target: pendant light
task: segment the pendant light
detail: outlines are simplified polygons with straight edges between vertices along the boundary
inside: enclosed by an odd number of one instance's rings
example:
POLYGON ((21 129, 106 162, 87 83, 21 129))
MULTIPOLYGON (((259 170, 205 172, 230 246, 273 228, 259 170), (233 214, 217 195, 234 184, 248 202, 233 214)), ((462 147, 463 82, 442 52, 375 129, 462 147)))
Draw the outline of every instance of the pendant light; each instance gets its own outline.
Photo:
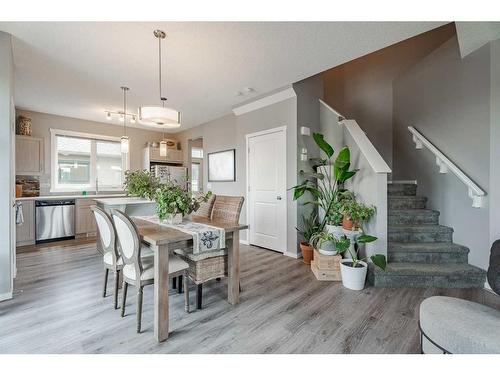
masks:
MULTIPOLYGON (((121 138, 121 152, 125 154, 129 153, 129 137, 127 136, 126 129, 126 117, 128 117, 124 115, 123 117, 124 129, 124 133, 122 137, 121 138)), ((122 86, 121 88, 123 92, 123 113, 126 114, 126 94, 129 89, 128 87, 122 86)))
POLYGON ((172 129, 180 127, 181 123, 181 115, 179 111, 165 107, 165 101, 167 100, 162 94, 162 65, 161 42, 166 37, 166 33, 161 30, 155 30, 153 33, 158 40, 159 58, 159 96, 163 106, 143 106, 139 108, 139 122, 145 125, 172 129))
MULTIPOLYGON (((162 157, 166 157, 167 155, 167 143, 165 139, 165 134, 164 129, 166 128, 163 128, 162 139, 160 143, 160 156, 162 157)), ((162 98, 162 104, 164 107, 165 98, 162 98)))

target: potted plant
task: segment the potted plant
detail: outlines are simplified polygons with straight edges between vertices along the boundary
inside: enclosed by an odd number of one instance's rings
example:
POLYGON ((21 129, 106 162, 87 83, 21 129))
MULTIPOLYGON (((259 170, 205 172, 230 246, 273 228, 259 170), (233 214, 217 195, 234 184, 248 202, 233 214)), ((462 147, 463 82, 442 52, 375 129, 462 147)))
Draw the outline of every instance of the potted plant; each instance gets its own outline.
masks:
POLYGON ((316 233, 311 236, 311 245, 318 250, 319 253, 324 255, 331 256, 341 253, 346 251, 350 244, 350 240, 343 235, 341 236, 336 236, 329 233, 325 231, 321 231, 316 233))
POLYGON ((170 224, 181 224, 183 217, 198 209, 201 202, 206 201, 211 196, 211 192, 194 198, 189 191, 184 190, 179 186, 172 183, 168 183, 162 185, 156 189, 154 196, 158 218, 163 222, 170 224))
MULTIPOLYGON (((343 286, 353 290, 361 290, 364 288, 367 272, 368 265, 367 262, 367 258, 359 259, 357 251, 351 251, 351 247, 349 245, 344 251, 350 252, 350 259, 342 259, 340 262, 340 267, 343 286)), ((375 254, 369 257, 374 265, 384 270, 386 267, 386 257, 381 254, 375 254)), ((361 235, 356 240, 357 244, 367 243, 375 241, 378 238, 370 235, 361 235)))
POLYGON ((317 222, 317 216, 313 211, 308 217, 302 216, 303 230, 296 228, 299 233, 303 236, 304 240, 300 242, 300 246, 304 264, 310 264, 313 257, 313 248, 310 243, 311 236, 316 232, 318 227, 317 222))
POLYGON ((328 232, 336 236, 340 236, 343 235, 343 227, 342 222, 343 218, 342 207, 347 201, 354 200, 354 194, 347 190, 345 190, 338 193, 335 201, 332 205, 327 215, 328 216, 327 221, 325 228, 328 232))
POLYGON ((133 171, 127 170, 125 174, 124 190, 126 191, 127 195, 139 197, 149 199, 151 200, 156 190, 160 185, 159 179, 155 177, 152 173, 146 170, 139 170, 133 171))
POLYGON ((369 220, 375 214, 376 210, 374 206, 368 206, 353 199, 351 200, 347 200, 343 202, 341 210, 343 215, 342 223, 342 227, 347 230, 356 230, 361 229, 361 224, 369 220))

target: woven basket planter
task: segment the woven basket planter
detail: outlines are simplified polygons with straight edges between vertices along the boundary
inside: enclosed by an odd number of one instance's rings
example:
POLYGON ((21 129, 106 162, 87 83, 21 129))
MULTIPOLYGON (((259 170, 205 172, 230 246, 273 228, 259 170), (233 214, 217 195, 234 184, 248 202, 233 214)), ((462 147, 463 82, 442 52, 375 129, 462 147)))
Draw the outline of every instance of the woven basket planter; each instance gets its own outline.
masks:
POLYGON ((227 275, 228 269, 228 259, 227 255, 223 255, 196 261, 194 261, 186 257, 183 258, 189 265, 189 274, 191 279, 197 284, 206 282, 207 281, 227 275))
POLYGON ((22 116, 18 116, 17 119, 17 134, 20 135, 31 136, 32 132, 32 121, 30 118, 22 116))

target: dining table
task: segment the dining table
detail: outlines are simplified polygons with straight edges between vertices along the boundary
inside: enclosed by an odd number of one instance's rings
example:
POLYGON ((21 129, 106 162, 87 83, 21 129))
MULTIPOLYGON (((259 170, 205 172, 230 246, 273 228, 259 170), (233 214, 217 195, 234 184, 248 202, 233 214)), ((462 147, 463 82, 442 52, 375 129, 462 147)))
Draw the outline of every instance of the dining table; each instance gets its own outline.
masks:
MULTIPOLYGON (((154 253, 154 337, 159 342, 165 341, 169 335, 169 281, 168 266, 170 253, 178 249, 190 249, 193 245, 193 239, 192 235, 172 227, 154 223, 137 217, 131 217, 137 228, 142 242, 150 246, 154 253)), ((240 264, 239 231, 248 228, 248 225, 196 217, 189 220, 197 223, 210 225, 224 230, 228 255, 228 292, 227 299, 230 305, 238 304, 240 299, 240 264)))

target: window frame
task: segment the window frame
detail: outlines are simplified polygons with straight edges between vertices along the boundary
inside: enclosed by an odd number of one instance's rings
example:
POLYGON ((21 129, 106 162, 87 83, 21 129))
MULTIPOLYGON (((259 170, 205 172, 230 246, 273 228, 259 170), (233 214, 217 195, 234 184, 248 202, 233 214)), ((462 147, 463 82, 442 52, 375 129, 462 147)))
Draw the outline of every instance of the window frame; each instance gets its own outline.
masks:
POLYGON ((192 145, 191 150, 191 158, 196 159, 203 159, 204 157, 204 149, 201 147, 193 147, 192 145), (193 156, 193 151, 196 151, 194 150, 202 152, 201 153, 201 156, 193 156))
MULTIPOLYGON (((66 136, 70 137, 88 139, 92 141, 107 141, 120 143, 121 139, 120 137, 109 136, 58 129, 50 128, 51 158, 50 162, 51 168, 50 192, 79 192, 85 190, 89 190, 91 191, 96 189, 95 182, 97 170, 97 146, 96 142, 91 142, 90 161, 90 184, 88 185, 84 184, 71 186, 66 185, 58 186, 58 168, 57 136, 66 136)), ((124 179, 125 171, 130 169, 130 151, 126 154, 122 154, 122 182, 124 179)), ((123 191, 123 187, 108 187, 102 186, 103 191, 123 191)))

